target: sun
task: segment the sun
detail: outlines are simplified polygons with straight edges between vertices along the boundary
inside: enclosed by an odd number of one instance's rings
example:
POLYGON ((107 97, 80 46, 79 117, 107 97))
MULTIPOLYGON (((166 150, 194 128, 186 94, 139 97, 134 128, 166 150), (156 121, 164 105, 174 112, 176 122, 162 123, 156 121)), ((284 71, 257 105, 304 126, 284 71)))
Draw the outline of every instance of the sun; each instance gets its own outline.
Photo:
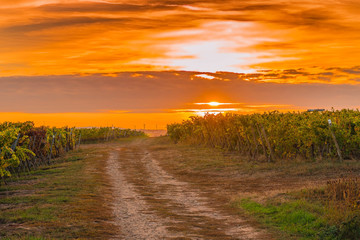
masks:
POLYGON ((212 107, 216 107, 222 105, 230 105, 234 103, 224 103, 213 101, 209 102, 203 103, 195 103, 193 104, 200 105, 207 105, 212 107))
POLYGON ((208 105, 212 106, 216 107, 214 106, 219 106, 221 103, 213 101, 214 102, 209 102, 208 105))

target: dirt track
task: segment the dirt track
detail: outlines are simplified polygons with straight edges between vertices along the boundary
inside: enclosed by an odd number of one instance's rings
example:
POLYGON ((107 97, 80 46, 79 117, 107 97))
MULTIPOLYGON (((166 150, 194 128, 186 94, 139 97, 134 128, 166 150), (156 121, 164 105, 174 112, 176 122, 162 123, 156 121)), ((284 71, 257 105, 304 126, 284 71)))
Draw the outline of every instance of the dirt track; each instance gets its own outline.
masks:
POLYGON ((111 206, 114 214, 114 223, 119 229, 121 233, 113 239, 235 239, 269 239, 269 235, 262 230, 256 229, 238 216, 233 215, 214 207, 210 204, 211 200, 201 190, 196 188, 190 183, 179 180, 162 168, 157 160, 152 154, 152 150, 138 141, 127 145, 115 146, 109 150, 109 154, 106 164, 107 173, 113 194, 111 206))

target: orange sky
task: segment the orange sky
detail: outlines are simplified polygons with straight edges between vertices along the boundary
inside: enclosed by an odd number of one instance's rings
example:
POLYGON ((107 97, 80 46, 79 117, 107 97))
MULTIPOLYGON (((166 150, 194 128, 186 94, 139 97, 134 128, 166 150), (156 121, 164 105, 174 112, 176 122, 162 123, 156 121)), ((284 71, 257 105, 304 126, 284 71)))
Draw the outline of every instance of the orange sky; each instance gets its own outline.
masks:
POLYGON ((107 124, 128 127, 146 124, 152 128, 187 117, 191 111, 199 108, 194 103, 215 101, 233 103, 229 108, 236 109, 243 113, 275 109, 338 108, 357 108, 360 104, 360 69, 359 65, 360 47, 360 2, 356 0, 326 0, 322 1, 298 0, 294 1, 228 0, 177 1, 169 0, 138 0, 132 1, 110 0, 1 0, 0 9, 0 113, 0 120, 34 120, 49 125, 71 124, 85 126, 107 124))

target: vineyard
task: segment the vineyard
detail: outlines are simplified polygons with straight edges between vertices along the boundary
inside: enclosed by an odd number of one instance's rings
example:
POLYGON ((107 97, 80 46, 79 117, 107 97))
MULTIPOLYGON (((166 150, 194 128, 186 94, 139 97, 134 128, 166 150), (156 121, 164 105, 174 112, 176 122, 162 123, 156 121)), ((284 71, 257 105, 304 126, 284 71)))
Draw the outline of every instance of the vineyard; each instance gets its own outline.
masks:
POLYGON ((233 151, 238 151, 241 155, 248 156, 249 159, 256 160, 262 158, 268 161, 287 160, 292 161, 296 159, 305 160, 314 160, 337 159, 341 161, 344 159, 359 159, 360 155, 360 112, 357 110, 342 110, 340 111, 305 112, 281 113, 277 111, 260 114, 245 115, 229 114, 208 114, 203 117, 190 117, 190 119, 179 123, 168 125, 168 133, 171 139, 175 142, 185 142, 193 144, 198 144, 233 151))
POLYGON ((22 172, 28 172, 42 165, 50 165, 52 159, 57 157, 61 154, 77 148, 81 143, 107 141, 114 139, 135 136, 143 136, 144 133, 128 129, 123 129, 111 127, 93 128, 84 128, 80 129, 64 127, 65 128, 35 127, 33 122, 14 123, 10 122, 5 122, 0 125, 0 177, 6 184, 6 179, 14 174, 18 175, 22 172))
POLYGON ((81 142, 85 143, 89 143, 106 141, 119 138, 122 138, 138 136, 145 136, 144 132, 128 129, 123 129, 111 127, 103 127, 99 128, 84 128, 76 129, 76 134, 77 136, 81 136, 81 142))

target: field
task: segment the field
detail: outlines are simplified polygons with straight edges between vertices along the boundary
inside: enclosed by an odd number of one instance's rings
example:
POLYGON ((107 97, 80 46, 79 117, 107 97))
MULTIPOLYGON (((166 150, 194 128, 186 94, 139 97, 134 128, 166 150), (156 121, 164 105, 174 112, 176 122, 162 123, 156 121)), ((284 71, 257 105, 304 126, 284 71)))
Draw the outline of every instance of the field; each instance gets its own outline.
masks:
MULTIPOLYGON (((307 115, 307 123, 314 117, 325 120, 325 124, 320 121, 328 148, 321 152, 324 142, 314 140, 314 151, 306 151, 304 139, 317 140, 313 138, 301 138, 297 155, 293 145, 285 151, 277 145, 279 136, 270 122, 258 121, 249 126, 248 131, 230 130, 243 133, 244 140, 249 133, 245 146, 226 140, 227 132, 236 116, 207 116, 169 127, 169 136, 149 138, 135 132, 132 136, 116 136, 108 131, 96 139, 90 137, 87 144, 75 145, 71 151, 63 151, 49 163, 40 164, 34 168, 16 170, 16 164, 7 170, 13 177, 3 176, 4 182, 0 188, 0 235, 2 239, 66 239, 70 238, 93 239, 161 239, 165 236, 169 239, 358 239, 360 235, 360 182, 359 178, 360 164, 358 160, 357 142, 347 145, 349 136, 354 140, 358 135, 358 112, 341 112, 336 114, 331 113, 307 115), (350 115, 352 120, 346 124, 339 120, 344 113, 350 115), (327 126, 327 114, 332 114, 332 124, 327 126), (333 132, 340 151, 340 156, 331 132, 333 132), (198 126, 206 126, 201 133, 198 126), (350 135, 346 135, 346 129, 350 129, 350 135), (256 131, 253 136, 252 125, 256 131)), ((242 119, 236 127, 243 127, 246 122, 242 119)), ((291 128, 291 133, 295 134, 297 129, 291 128)), ((314 132, 306 131, 310 136, 314 132)), ((296 140, 298 135, 292 135, 296 140)))

